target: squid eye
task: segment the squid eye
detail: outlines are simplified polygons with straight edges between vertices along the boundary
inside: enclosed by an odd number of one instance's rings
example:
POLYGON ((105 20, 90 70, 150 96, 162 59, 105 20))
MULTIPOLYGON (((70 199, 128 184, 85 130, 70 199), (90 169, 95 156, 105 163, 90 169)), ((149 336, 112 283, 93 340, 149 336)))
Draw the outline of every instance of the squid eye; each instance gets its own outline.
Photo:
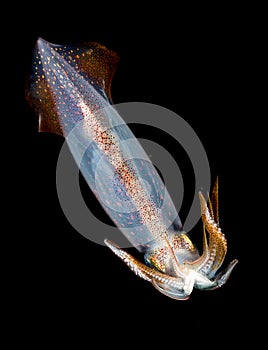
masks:
POLYGON ((167 273, 167 270, 168 256, 165 248, 158 248, 160 249, 156 249, 153 253, 150 253, 145 255, 145 261, 146 265, 158 271, 163 273, 167 273))
POLYGON ((186 233, 182 233, 180 234, 176 234, 172 237, 171 242, 172 247, 174 252, 177 257, 179 262, 182 263, 185 261, 192 261, 196 260, 199 256, 197 248, 195 246, 190 239, 186 233))
POLYGON ((160 272, 165 273, 166 273, 166 268, 163 263, 162 263, 157 259, 156 259, 153 257, 145 259, 145 261, 146 265, 160 272))

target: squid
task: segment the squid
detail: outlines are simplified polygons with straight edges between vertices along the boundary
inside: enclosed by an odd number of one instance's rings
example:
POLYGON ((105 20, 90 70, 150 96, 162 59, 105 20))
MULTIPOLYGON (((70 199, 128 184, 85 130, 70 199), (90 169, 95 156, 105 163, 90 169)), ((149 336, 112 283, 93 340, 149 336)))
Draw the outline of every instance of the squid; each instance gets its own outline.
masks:
POLYGON ((109 239, 104 240, 105 245, 131 269, 137 276, 149 282, 161 293, 176 300, 188 300, 194 288, 204 290, 214 290, 225 284, 238 260, 234 259, 226 268, 218 272, 224 261, 227 251, 227 240, 219 225, 218 190, 218 178, 215 182, 211 195, 206 199, 203 193, 199 191, 200 213, 203 225, 203 250, 201 254, 184 229, 176 209, 168 192, 154 165, 129 127, 113 106, 111 95, 111 84, 119 58, 115 52, 94 41, 83 44, 79 47, 52 44, 39 37, 35 46, 33 70, 26 87, 26 99, 39 117, 39 132, 51 132, 63 136, 88 185, 105 211, 119 230, 139 253, 143 254, 144 262, 140 261, 109 239))

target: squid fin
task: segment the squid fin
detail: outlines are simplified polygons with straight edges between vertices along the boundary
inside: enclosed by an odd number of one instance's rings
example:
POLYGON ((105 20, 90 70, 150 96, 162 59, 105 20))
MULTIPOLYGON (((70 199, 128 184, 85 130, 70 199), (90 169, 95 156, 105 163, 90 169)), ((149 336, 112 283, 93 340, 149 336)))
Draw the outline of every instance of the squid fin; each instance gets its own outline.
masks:
MULTIPOLYGON (((55 101, 58 94, 62 95, 67 88, 71 85, 69 72, 75 71, 78 77, 90 84, 96 90, 107 100, 111 103, 111 84, 119 58, 116 53, 95 42, 89 42, 84 44, 80 47, 55 45, 39 38, 36 45, 35 54, 35 61, 33 67, 33 72, 26 84, 26 99, 39 116, 39 132, 51 132, 64 136, 63 121, 59 121, 58 113, 55 101)), ((82 91, 81 95, 89 94, 89 91, 82 91)), ((72 88, 69 87, 69 93, 72 94, 72 88)))

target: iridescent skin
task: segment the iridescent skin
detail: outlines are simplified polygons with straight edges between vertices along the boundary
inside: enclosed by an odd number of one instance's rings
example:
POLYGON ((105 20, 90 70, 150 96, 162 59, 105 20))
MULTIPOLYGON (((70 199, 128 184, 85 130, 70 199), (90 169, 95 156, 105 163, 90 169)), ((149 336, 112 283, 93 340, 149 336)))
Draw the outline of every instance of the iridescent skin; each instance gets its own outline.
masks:
POLYGON ((226 239, 219 226, 218 215, 218 184, 217 180, 208 204, 200 192, 201 213, 204 229, 203 252, 201 256, 183 228, 175 207, 162 181, 150 160, 127 125, 112 106, 110 87, 118 59, 116 54, 98 43, 90 42, 79 48, 54 45, 40 39, 37 42, 34 65, 34 72, 30 80, 26 95, 27 99, 39 116, 39 130, 51 132, 64 136, 76 161, 82 160, 79 166, 82 173, 89 186, 109 216, 135 248, 144 254, 145 264, 138 261, 111 241, 105 240, 106 245, 129 266, 134 273, 153 284, 155 288, 165 295, 178 300, 188 299, 194 287, 201 289, 216 289, 226 282, 237 260, 233 260, 223 272, 216 274, 223 262, 227 251, 226 239))

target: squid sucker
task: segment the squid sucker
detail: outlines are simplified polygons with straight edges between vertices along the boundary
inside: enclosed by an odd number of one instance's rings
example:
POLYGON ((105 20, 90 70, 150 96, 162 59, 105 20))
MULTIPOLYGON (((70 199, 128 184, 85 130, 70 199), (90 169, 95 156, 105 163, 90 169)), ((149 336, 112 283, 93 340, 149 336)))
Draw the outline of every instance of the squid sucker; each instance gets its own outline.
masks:
POLYGON ((199 191, 203 231, 203 251, 200 255, 197 248, 192 242, 189 234, 185 232, 177 211, 167 190, 155 167, 126 123, 117 111, 113 104, 110 91, 112 79, 119 59, 118 55, 97 42, 88 42, 79 47, 73 46, 56 45, 39 38, 36 44, 33 71, 27 82, 26 99, 39 117, 39 132, 52 132, 63 136, 86 182, 103 208, 116 226, 133 246, 144 256, 144 263, 140 262, 119 246, 106 238, 104 242, 136 275, 149 282, 160 292, 169 297, 178 300, 185 300, 189 298, 194 288, 205 290, 214 290, 225 284, 238 260, 234 259, 226 268, 218 272, 224 261, 227 251, 227 241, 219 225, 218 192, 218 178, 208 199, 199 191))

